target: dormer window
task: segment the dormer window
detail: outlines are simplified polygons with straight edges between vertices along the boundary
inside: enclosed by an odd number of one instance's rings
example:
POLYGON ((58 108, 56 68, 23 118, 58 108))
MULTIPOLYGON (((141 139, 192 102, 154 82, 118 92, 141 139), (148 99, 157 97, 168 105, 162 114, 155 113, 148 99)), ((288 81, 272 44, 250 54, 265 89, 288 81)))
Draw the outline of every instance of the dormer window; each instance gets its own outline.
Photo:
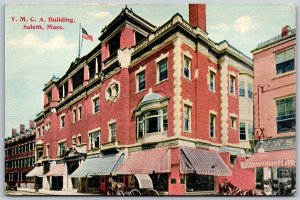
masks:
POLYGON ((108 42, 109 55, 111 56, 117 52, 118 50, 119 48, 120 50, 120 32, 119 32, 113 36, 108 42))
POLYGON ((135 32, 135 44, 138 44, 146 38, 145 36, 140 33, 136 31, 135 32))
POLYGON ((81 69, 74 75, 73 74, 72 80, 73 86, 73 90, 74 90, 81 86, 82 84, 83 86, 84 76, 84 70, 83 68, 81 69))
POLYGON ((47 93, 47 102, 50 103, 51 103, 52 99, 52 91, 51 91, 47 93))

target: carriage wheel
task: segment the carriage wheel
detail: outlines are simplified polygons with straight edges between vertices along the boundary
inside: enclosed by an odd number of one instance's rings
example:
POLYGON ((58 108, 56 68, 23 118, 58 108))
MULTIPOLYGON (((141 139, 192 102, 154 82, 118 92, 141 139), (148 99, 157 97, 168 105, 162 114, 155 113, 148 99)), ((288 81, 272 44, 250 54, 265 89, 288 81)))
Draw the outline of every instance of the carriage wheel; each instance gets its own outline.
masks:
POLYGON ((152 189, 150 189, 146 191, 145 194, 147 196, 158 196, 159 194, 156 190, 152 189))
POLYGON ((119 190, 116 192, 117 197, 118 196, 124 196, 124 195, 123 191, 119 190))
POLYGON ((134 190, 130 190, 132 191, 128 194, 131 196, 141 196, 140 190, 139 192, 137 189, 132 189, 134 190))

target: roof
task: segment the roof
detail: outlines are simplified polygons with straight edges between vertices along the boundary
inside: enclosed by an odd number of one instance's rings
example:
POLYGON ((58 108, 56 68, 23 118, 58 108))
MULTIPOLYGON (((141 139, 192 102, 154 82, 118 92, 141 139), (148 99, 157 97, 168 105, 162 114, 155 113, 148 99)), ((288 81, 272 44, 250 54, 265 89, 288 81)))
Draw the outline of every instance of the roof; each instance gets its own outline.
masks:
POLYGON ((166 173, 171 171, 171 155, 170 148, 168 147, 162 147, 164 148, 160 148, 140 151, 130 153, 124 163, 117 169, 116 174, 152 174, 153 172, 160 173, 166 173))
POLYGON ((53 167, 51 167, 50 171, 46 174, 44 175, 47 176, 63 176, 64 172, 64 164, 58 164, 54 165, 53 167))
POLYGON ((190 173, 195 173, 203 175, 225 176, 231 176, 232 173, 230 169, 224 162, 218 153, 218 152, 210 150, 200 148, 182 147, 181 146, 180 165, 180 169, 181 173, 185 174, 190 173))
POLYGON ((149 91, 149 93, 147 93, 139 104, 142 104, 149 101, 159 100, 163 97, 162 96, 156 93, 152 93, 152 91, 149 91))
POLYGON ((122 163, 124 158, 124 154, 119 153, 119 154, 102 155, 92 156, 88 156, 86 160, 71 174, 71 177, 81 177, 105 175, 109 175, 115 171, 118 166, 122 163))
POLYGON ((39 167, 35 167, 25 176, 28 177, 33 177, 37 176, 38 177, 43 175, 43 166, 37 166, 39 167))
POLYGON ((269 167, 295 167, 296 165, 296 149, 288 149, 286 150, 280 150, 267 152, 257 153, 254 154, 249 158, 245 161, 241 163, 241 167, 244 168, 250 168, 269 167))

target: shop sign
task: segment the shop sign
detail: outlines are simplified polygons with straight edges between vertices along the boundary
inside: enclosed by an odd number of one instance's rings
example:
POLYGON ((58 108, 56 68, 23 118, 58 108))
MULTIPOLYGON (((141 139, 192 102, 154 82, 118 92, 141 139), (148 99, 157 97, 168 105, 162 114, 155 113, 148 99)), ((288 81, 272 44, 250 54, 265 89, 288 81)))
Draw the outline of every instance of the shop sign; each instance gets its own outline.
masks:
POLYGON ((255 150, 257 151, 258 149, 263 148, 265 152, 266 151, 280 150, 287 149, 296 148, 296 137, 288 137, 284 138, 278 138, 265 140, 261 140, 256 142, 255 150))

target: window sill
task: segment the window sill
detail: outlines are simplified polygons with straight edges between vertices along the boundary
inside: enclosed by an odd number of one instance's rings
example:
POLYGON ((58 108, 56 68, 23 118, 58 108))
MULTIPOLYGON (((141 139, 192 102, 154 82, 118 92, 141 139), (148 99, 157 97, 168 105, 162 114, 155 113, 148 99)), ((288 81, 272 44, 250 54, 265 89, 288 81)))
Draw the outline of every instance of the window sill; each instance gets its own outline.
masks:
POLYGON ((209 87, 209 91, 212 93, 216 94, 216 90, 211 90, 209 87))
POLYGON ((183 133, 192 134, 192 131, 190 130, 182 130, 185 132, 183 133))
POLYGON ((161 81, 156 83, 155 85, 157 85, 167 81, 169 79, 167 78, 161 81))
POLYGON ((147 89, 142 89, 144 90, 136 91, 135 94, 138 94, 143 92, 147 89))
POLYGON ((99 113, 101 111, 96 111, 98 112, 93 112, 92 115, 95 115, 99 113))
POLYGON ((184 76, 184 79, 190 82, 192 82, 192 79, 184 76))
POLYGON ((276 75, 272 78, 270 79, 273 80, 286 76, 296 73, 296 70, 293 70, 282 74, 276 75))

